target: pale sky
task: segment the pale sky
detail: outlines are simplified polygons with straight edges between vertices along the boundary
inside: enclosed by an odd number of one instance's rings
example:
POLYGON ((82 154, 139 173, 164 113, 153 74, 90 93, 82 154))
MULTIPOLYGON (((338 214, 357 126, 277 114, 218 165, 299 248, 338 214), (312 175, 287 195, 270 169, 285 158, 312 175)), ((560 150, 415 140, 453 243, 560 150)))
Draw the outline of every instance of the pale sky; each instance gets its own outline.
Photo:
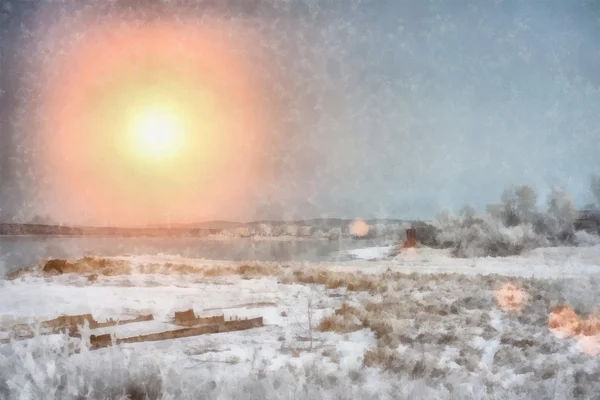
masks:
MULTIPOLYGON (((584 1, 436 1, 358 1, 340 0, 301 2, 255 2, 242 4, 227 10, 219 6, 185 12, 194 17, 219 18, 222 24, 235 26, 232 34, 243 35, 246 28, 264 38, 255 48, 241 48, 272 106, 269 126, 263 130, 262 174, 239 207, 211 211, 191 210, 186 220, 339 217, 366 217, 429 218, 446 206, 456 211, 467 202, 480 210, 498 199, 505 185, 530 184, 543 196, 553 184, 565 187, 581 206, 590 201, 588 190, 590 174, 600 173, 600 5, 584 1)), ((37 40, 19 28, 22 20, 25 27, 53 23, 52 17, 43 18, 15 5, 0 18, 2 30, 0 123, 0 219, 43 213, 63 222, 82 223, 69 215, 68 205, 49 207, 40 183, 47 175, 33 161, 37 155, 27 147, 37 130, 19 131, 15 101, 21 84, 34 89, 29 101, 35 101, 35 74, 27 75, 18 67, 26 55, 19 44, 37 40)), ((161 18, 168 20, 173 13, 164 8, 161 18)))

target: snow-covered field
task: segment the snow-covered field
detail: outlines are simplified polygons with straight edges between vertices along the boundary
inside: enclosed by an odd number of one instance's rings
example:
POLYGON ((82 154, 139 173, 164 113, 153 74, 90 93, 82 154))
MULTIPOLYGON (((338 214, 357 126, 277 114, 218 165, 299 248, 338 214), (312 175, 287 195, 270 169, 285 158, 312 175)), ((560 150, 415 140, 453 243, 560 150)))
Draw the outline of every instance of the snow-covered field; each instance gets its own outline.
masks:
POLYGON ((113 269, 89 279, 89 272, 48 275, 36 269, 11 280, 0 280, 0 338, 9 341, 13 324, 48 320, 59 316, 91 313, 98 320, 133 317, 152 312, 154 321, 97 329, 82 328, 82 339, 59 335, 46 335, 0 344, 0 398, 143 398, 144 393, 152 398, 256 398, 430 398, 451 399, 520 398, 597 398, 600 391, 600 337, 577 335, 559 339, 548 327, 548 317, 554 306, 569 305, 581 317, 600 311, 600 247, 540 249, 522 256, 498 259, 451 259, 442 251, 419 249, 389 259, 389 247, 353 250, 354 261, 334 263, 260 263, 248 274, 238 263, 189 259, 175 256, 116 257, 106 260, 128 266, 122 271, 113 269), (191 308, 201 316, 264 317, 263 328, 161 341, 119 345, 91 351, 86 344, 89 334, 112 333, 118 338, 173 329, 173 313, 191 308), (509 283, 523 295, 515 309, 508 309, 498 297, 509 283))

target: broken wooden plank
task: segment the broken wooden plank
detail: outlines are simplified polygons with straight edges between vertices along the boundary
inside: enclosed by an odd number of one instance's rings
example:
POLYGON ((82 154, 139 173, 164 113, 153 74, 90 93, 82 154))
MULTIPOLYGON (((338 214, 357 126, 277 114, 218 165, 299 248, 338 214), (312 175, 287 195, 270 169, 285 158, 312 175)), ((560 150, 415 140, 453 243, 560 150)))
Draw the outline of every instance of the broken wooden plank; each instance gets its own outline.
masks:
POLYGON ((110 319, 104 322, 98 322, 94 320, 90 323, 90 328, 92 329, 108 327, 113 326, 118 326, 133 323, 149 321, 155 320, 152 314, 148 314, 146 315, 141 315, 137 317, 131 319, 117 320, 110 319))
POLYGON ((175 325, 192 327, 190 326, 213 324, 220 324, 225 322, 224 316, 201 317, 197 317, 192 308, 185 311, 175 312, 175 316, 173 322, 175 325))
MULTIPOLYGON (((84 325, 86 321, 91 325, 94 321, 91 314, 84 314, 82 315, 64 315, 51 320, 41 321, 39 325, 39 334, 46 335, 51 334, 55 334, 68 331, 71 336, 78 332, 78 326, 84 325)), ((30 339, 34 337, 34 324, 18 324, 11 327, 10 330, 15 334, 14 338, 18 340, 30 339)))
MULTIPOLYGON (((182 338, 207 334, 222 333, 250 329, 264 326, 262 317, 242 320, 227 321, 219 324, 204 325, 156 333, 125 338, 116 339, 116 344, 127 343, 134 343, 182 338)), ((103 335, 90 335, 90 345, 92 349, 97 349, 108 346, 113 342, 110 334, 103 335)))
POLYGON ((221 324, 225 322, 224 316, 222 314, 221 316, 203 317, 197 317, 192 319, 186 320, 174 320, 173 322, 175 325, 191 327, 201 325, 206 325, 221 324))
MULTIPOLYGON (((99 322, 95 320, 91 314, 85 314, 81 315, 70 315, 60 316, 54 319, 40 322, 40 329, 36 332, 42 335, 56 334, 68 331, 70 336, 79 337, 79 327, 84 326, 87 320, 88 326, 92 329, 121 325, 139 322, 150 321, 154 319, 152 314, 142 315, 131 319, 123 320, 114 320, 110 319, 104 322, 99 322)), ((20 340, 31 339, 36 335, 34 334, 35 324, 19 324, 11 327, 10 330, 13 334, 13 339, 20 340)), ((3 343, 8 342, 8 339, 3 339, 3 343)))
POLYGON ((268 302, 264 301, 266 302, 259 302, 247 303, 231 306, 224 307, 206 308, 202 310, 206 311, 210 311, 223 310, 232 309, 247 308, 245 309, 253 308, 272 307, 276 307, 278 303, 272 302, 268 302))
POLYGON ((179 324, 191 320, 195 319, 196 317, 194 312, 193 309, 189 309, 185 311, 183 311, 175 312, 174 320, 176 324, 179 324))
POLYGON ((60 316, 54 319, 46 321, 43 321, 39 324, 44 328, 48 328, 54 330, 58 330, 67 328, 71 330, 75 329, 76 330, 78 326, 84 325, 86 321, 90 324, 95 321, 94 320, 91 314, 85 314, 81 315, 66 315, 60 316))

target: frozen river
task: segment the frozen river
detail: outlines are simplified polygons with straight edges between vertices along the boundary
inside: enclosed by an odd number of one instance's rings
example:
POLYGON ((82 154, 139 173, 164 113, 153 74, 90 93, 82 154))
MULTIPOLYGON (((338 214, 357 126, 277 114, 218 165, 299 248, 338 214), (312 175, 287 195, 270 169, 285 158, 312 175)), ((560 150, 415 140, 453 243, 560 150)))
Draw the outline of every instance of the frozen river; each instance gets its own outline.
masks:
POLYGON ((0 238, 0 275, 19 267, 36 264, 47 258, 76 258, 88 255, 97 256, 142 255, 169 254, 192 258, 201 258, 217 260, 296 261, 325 261, 348 260, 349 256, 344 251, 381 244, 381 241, 347 239, 338 241, 318 240, 259 240, 244 238, 235 238, 223 240, 214 240, 190 237, 155 237, 149 238, 141 237, 133 238, 111 237, 70 237, 6 236, 0 238))

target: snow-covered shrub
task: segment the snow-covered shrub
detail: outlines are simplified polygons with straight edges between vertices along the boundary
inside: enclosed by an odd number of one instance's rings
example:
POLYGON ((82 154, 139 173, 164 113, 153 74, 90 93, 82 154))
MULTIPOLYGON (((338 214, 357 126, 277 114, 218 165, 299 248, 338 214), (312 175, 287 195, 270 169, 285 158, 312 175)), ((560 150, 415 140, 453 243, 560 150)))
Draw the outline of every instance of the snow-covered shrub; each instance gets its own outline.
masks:
POLYGON ((150 358, 140 353, 129 355, 115 347, 101 352, 91 352, 79 340, 71 338, 67 335, 56 335, 52 336, 38 336, 31 340, 16 342, 9 346, 4 346, 0 353, 0 399, 76 399, 80 398, 93 399, 161 399, 163 395, 163 382, 158 365, 150 358), (72 354, 74 350, 78 350, 80 354, 72 354))
POLYGON ((252 232, 251 232, 250 228, 249 228, 245 226, 243 226, 235 228, 234 232, 234 236, 239 237, 247 238, 252 236, 252 232))
POLYGON ((309 226, 304 225, 306 226, 301 226, 298 230, 298 236, 305 237, 310 237, 312 228, 309 226))
POLYGON ((451 210, 445 209, 437 215, 434 222, 435 226, 438 230, 437 240, 441 243, 448 243, 455 244, 460 241, 461 229, 461 222, 459 218, 453 214, 451 210))
POLYGON ((224 237, 229 238, 234 237, 234 231, 231 229, 221 229, 218 233, 218 235, 224 237))
POLYGON ((572 240, 574 231, 574 222, 578 215, 578 213, 573 200, 566 191, 553 188, 549 200, 547 227, 549 228, 548 233, 551 239, 562 242, 572 240))
POLYGON ((445 211, 436 217, 436 226, 438 230, 437 239, 440 244, 453 248, 453 254, 458 257, 470 257, 505 256, 519 254, 523 251, 546 245, 548 241, 542 236, 538 235, 530 224, 524 224, 511 227, 504 226, 503 221, 488 215, 483 218, 476 218, 470 213, 465 213, 460 217, 454 216, 450 211, 445 211))
POLYGON ((258 230, 259 235, 264 237, 268 237, 273 236, 273 227, 270 225, 263 223, 259 225, 258 230))
POLYGON ((314 229, 312 233, 312 237, 316 239, 323 239, 327 238, 327 234, 321 229, 317 229, 314 229))
POLYGON ((299 227, 296 225, 286 225, 285 228, 285 235, 290 236, 298 236, 299 231, 299 227))
POLYGON ((342 238, 342 230, 340 227, 336 227, 331 229, 330 229, 327 234, 327 238, 331 240, 337 240, 342 238))
POLYGON ((386 236, 388 232, 387 227, 385 224, 379 223, 373 225, 371 231, 377 237, 384 237, 386 236))
POLYGON ((534 190, 528 186, 520 186, 504 190, 500 203, 488 205, 486 215, 478 218, 472 208, 464 208, 460 216, 453 215, 451 211, 445 210, 437 216, 434 224, 437 229, 437 245, 441 247, 452 247, 456 256, 466 257, 485 256, 502 256, 519 254, 523 251, 543 246, 575 245, 584 243, 588 245, 596 241, 590 236, 575 235, 575 225, 579 215, 574 202, 566 191, 553 188, 549 197, 547 212, 541 212, 536 209, 537 196, 534 190))
POLYGON ((536 214, 537 195, 533 188, 527 185, 523 185, 516 187, 514 191, 516 199, 516 214, 520 223, 532 223, 533 219, 536 214))
MULTIPOLYGON (((444 244, 439 241, 438 237, 439 233, 439 229, 433 225, 425 222, 416 222, 411 225, 415 230, 418 243, 421 245, 429 247, 444 247, 444 244)), ((401 236, 405 238, 405 230, 401 236)))
POLYGON ((400 224, 386 224, 385 227, 385 236, 391 238, 397 239, 401 236, 404 231, 404 230, 400 224))
POLYGON ((276 237, 283 236, 286 234, 286 226, 283 224, 276 224, 272 226, 272 236, 276 237))
POLYGON ((494 257, 501 256, 517 255, 524 251, 547 245, 548 243, 545 238, 535 233, 531 225, 525 224, 512 227, 506 227, 499 221, 492 218, 486 218, 477 220, 470 224, 463 224, 458 232, 459 239, 453 251, 453 255, 461 257, 483 257, 490 256, 494 257))
POLYGON ((574 233, 574 241, 577 246, 600 246, 600 236, 583 231, 578 231, 574 233))

